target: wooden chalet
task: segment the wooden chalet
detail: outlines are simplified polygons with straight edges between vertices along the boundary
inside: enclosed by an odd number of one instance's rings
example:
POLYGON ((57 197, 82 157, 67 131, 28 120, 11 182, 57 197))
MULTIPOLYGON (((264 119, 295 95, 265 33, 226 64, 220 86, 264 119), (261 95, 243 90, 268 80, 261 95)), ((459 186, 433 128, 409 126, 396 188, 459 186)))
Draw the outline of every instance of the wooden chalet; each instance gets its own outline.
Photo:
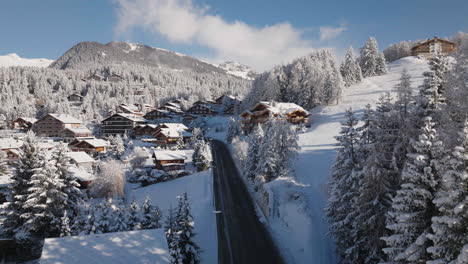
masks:
POLYGON ((133 136, 138 137, 140 137, 151 136, 157 132, 158 125, 152 124, 143 124, 145 125, 140 125, 136 126, 133 130, 133 136))
POLYGON ((166 171, 183 170, 185 169, 185 161, 187 158, 186 153, 183 151, 171 151, 159 150, 155 150, 152 155, 154 162, 156 168, 160 170, 166 171))
POLYGON ((20 117, 18 118, 12 122, 12 128, 14 129, 18 129, 24 131, 29 131, 37 121, 37 119, 36 118, 20 117))
POLYGON ((203 103, 200 103, 193 105, 191 108, 187 110, 187 113, 195 115, 204 116, 213 116, 218 114, 218 111, 212 106, 214 105, 203 103))
POLYGON ((61 137, 63 134, 63 130, 67 128, 78 128, 82 126, 82 121, 77 119, 72 116, 65 114, 48 114, 34 123, 32 130, 36 133, 37 136, 44 137, 61 137))
POLYGON ((84 97, 82 95, 75 93, 71 94, 67 97, 68 102, 69 101, 72 102, 76 102, 78 103, 83 102, 84 97))
POLYGON ((14 161, 19 159, 19 150, 23 143, 22 141, 11 138, 0 138, 0 151, 6 153, 8 161, 14 161))
POLYGON ((242 119, 241 121, 243 132, 250 132, 253 128, 259 124, 266 123, 270 118, 275 117, 284 118, 292 124, 296 124, 298 125, 303 124, 307 124, 309 120, 310 113, 301 107, 296 104, 292 103, 271 102, 261 101, 249 110, 245 111, 240 115, 242 119))
POLYGON ((148 120, 166 119, 170 119, 173 116, 171 112, 164 110, 157 109, 153 110, 144 115, 144 118, 148 120))
POLYGON ((447 55, 456 51, 457 49, 457 43, 442 39, 438 37, 434 37, 434 38, 421 42, 417 44, 411 48, 411 52, 412 56, 422 56, 427 58, 431 58, 436 54, 447 55))
POLYGON ((116 113, 105 119, 101 121, 101 135, 105 137, 109 136, 113 136, 120 135, 122 136, 126 134, 131 134, 136 126, 143 124, 146 124, 146 120, 140 116, 132 114, 120 113, 116 113))
POLYGON ((168 146, 177 144, 177 142, 181 140, 185 143, 189 142, 193 134, 187 131, 187 127, 180 123, 164 123, 157 127, 156 131, 153 135, 156 139, 156 144, 162 146, 168 146))
POLYGON ((140 109, 139 107, 135 105, 122 104, 117 107, 117 113, 133 114, 137 116, 144 116, 144 113, 140 111, 140 109))
POLYGON ((91 139, 77 139, 73 141, 69 144, 70 149, 73 151, 82 151, 87 153, 91 155, 96 155, 100 152, 105 152, 109 146, 108 142, 102 139, 98 139, 95 138, 91 139))
POLYGON ((91 138, 93 137, 92 133, 89 129, 85 127, 81 127, 75 128, 71 127, 73 128, 65 128, 62 133, 62 137, 63 141, 68 142, 72 142, 74 139, 79 138, 91 138))
POLYGON ((96 161, 88 154, 85 152, 70 152, 66 153, 66 156, 70 158, 70 163, 87 170, 90 171, 94 169, 96 165, 96 161))
POLYGON ((93 74, 85 78, 84 81, 92 81, 90 80, 99 81, 103 81, 105 80, 104 76, 100 75, 96 73, 93 74))

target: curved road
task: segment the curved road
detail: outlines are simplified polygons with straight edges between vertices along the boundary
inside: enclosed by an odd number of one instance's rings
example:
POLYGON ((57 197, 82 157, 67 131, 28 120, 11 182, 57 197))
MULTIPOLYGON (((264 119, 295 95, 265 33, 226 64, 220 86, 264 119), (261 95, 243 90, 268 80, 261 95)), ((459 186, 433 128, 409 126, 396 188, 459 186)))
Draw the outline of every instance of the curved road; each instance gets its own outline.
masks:
POLYGON ((213 165, 215 204, 217 212, 218 248, 218 264, 257 264, 261 263, 276 264, 282 264, 284 263, 278 251, 265 227, 259 221, 254 208, 252 201, 231 157, 230 152, 222 142, 216 140, 212 140, 212 149, 214 161, 213 165))

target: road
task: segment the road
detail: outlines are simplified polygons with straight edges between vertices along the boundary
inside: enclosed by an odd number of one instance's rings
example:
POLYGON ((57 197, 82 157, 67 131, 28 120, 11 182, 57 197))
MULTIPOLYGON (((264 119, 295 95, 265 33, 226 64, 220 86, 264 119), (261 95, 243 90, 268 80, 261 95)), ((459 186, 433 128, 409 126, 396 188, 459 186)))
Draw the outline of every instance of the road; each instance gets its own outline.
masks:
POLYGON ((230 153, 226 146, 220 141, 212 140, 212 146, 214 162, 213 164, 215 204, 217 212, 218 246, 218 254, 219 264, 258 264, 262 263, 271 264, 282 264, 284 263, 271 237, 263 225, 258 219, 252 201, 231 157, 230 153))

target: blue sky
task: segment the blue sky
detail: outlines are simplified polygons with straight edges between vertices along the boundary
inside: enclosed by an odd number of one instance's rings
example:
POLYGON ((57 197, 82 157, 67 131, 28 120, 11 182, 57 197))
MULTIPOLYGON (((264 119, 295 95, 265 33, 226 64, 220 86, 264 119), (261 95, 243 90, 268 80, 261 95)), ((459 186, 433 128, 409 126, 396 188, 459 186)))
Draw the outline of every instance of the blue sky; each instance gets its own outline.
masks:
POLYGON ((434 36, 451 36, 460 31, 468 32, 468 1, 459 0, 445 1, 428 0, 394 1, 363 0, 359 1, 265 0, 203 0, 40 0, 6 0, 0 2, 0 54, 17 53, 22 57, 35 58, 42 57, 55 59, 79 41, 96 41, 104 43, 114 40, 121 40, 142 43, 196 56, 208 60, 234 59, 263 70, 275 64, 282 63, 309 51, 314 48, 329 47, 335 49, 339 56, 349 44, 358 49, 369 36, 375 36, 381 48, 402 40, 422 39, 434 36))

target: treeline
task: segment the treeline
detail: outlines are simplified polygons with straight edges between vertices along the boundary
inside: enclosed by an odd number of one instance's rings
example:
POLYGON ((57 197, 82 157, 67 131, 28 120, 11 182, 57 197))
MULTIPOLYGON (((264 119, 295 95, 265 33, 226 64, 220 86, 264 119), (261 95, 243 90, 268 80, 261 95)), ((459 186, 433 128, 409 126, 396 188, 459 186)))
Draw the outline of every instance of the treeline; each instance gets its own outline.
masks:
POLYGON ((368 106, 363 114, 360 126, 353 110, 348 110, 340 134, 337 138, 339 148, 329 184, 330 196, 326 210, 330 226, 330 233, 336 240, 340 263, 467 263, 468 259, 468 187, 468 108, 466 103, 468 98, 468 73, 466 69, 468 62, 468 42, 466 37, 462 43, 456 56, 456 63, 447 57, 437 56, 430 61, 431 71, 424 73, 425 80, 417 95, 413 95, 410 76, 404 71, 396 88, 397 95, 394 99, 388 94, 381 97, 375 110, 368 106))
POLYGON ((152 105, 157 105, 175 98, 182 98, 192 102, 197 100, 210 99, 225 94, 242 97, 250 90, 251 82, 243 79, 220 73, 209 74, 186 71, 179 71, 132 64, 119 64, 101 65, 90 63, 86 70, 60 70, 49 68, 17 67, 0 68, 0 121, 13 120, 20 116, 34 117, 39 118, 50 112, 71 114, 76 117, 87 121, 100 120, 121 103, 146 103, 152 105), (122 76, 123 80, 117 83, 94 81, 82 81, 93 73, 97 73, 106 76, 112 73, 122 76), (73 93, 77 93, 84 96, 83 104, 79 105, 71 105, 66 98, 73 93), (135 95, 135 89, 139 90, 140 95, 135 95))

